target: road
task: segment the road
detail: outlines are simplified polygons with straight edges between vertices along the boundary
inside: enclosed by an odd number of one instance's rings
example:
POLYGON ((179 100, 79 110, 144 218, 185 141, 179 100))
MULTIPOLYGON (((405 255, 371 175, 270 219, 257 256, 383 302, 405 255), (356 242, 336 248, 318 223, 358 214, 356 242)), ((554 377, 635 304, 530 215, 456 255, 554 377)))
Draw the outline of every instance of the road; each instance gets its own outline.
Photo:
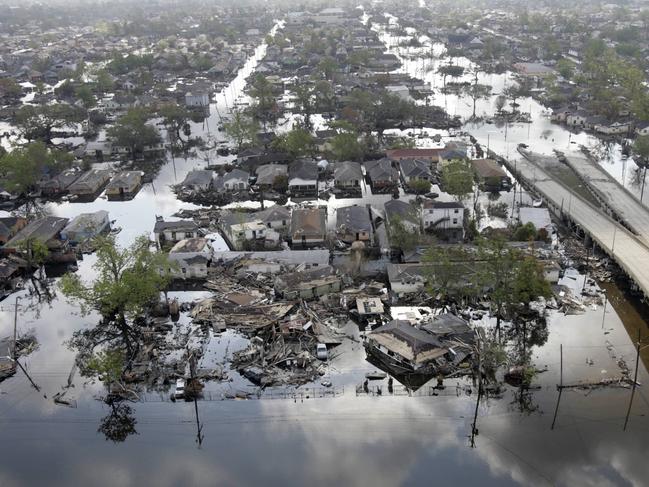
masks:
POLYGON ((530 159, 534 159, 534 155, 529 154, 517 163, 516 168, 519 174, 543 196, 556 213, 563 211, 573 221, 581 227, 600 247, 604 251, 615 259, 618 264, 640 288, 644 292, 645 296, 649 296, 649 246, 638 237, 594 206, 576 194, 553 177, 539 165, 533 163, 530 159))
POLYGON ((612 177, 598 164, 594 162, 584 155, 579 153, 566 154, 566 162, 588 186, 594 191, 601 203, 614 212, 620 221, 624 221, 645 244, 649 246, 649 209, 612 177))

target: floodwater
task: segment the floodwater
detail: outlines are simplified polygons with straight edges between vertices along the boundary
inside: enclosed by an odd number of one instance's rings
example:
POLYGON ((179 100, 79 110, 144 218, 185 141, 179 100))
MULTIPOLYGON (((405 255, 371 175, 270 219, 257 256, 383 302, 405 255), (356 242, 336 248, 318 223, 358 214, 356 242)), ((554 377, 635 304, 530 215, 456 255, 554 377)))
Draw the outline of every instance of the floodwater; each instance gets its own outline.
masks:
MULTIPOLYGON (((118 444, 106 439, 98 426, 111 410, 96 398, 103 393, 103 386, 75 375, 68 396, 76 407, 56 406, 51 397, 66 384, 75 358, 65 344, 74 331, 96 324, 97 315, 82 316, 77 307, 65 302, 53 283, 49 300, 23 290, 0 302, 0 337, 12 334, 14 298, 19 297, 19 333, 34 330, 40 347, 21 361, 41 390, 36 392, 21 372, 0 384, 0 485, 9 487, 34 485, 161 486, 212 485, 447 485, 592 485, 646 485, 649 469, 643 456, 649 450, 647 385, 649 380, 645 366, 640 364, 637 390, 626 432, 623 427, 630 394, 629 388, 564 389, 554 426, 551 430, 557 399, 556 384, 573 385, 579 381, 595 382, 620 375, 620 358, 633 370, 635 363, 635 346, 629 335, 647 326, 639 315, 633 317, 614 300, 613 306, 588 308, 584 314, 567 316, 553 311, 548 318, 548 343, 533 350, 533 361, 540 371, 534 379, 535 391, 521 399, 511 387, 500 397, 484 398, 478 406, 477 432, 472 449, 470 439, 477 395, 465 392, 470 383, 447 378, 444 389, 432 397, 428 384, 413 396, 356 396, 356 387, 373 367, 366 362, 356 328, 343 324, 356 340, 345 340, 323 379, 330 380, 339 394, 336 398, 299 397, 295 399, 221 400, 222 393, 257 390, 233 372, 229 382, 207 384, 206 394, 210 399, 197 404, 167 401, 168 394, 144 393, 143 401, 130 404, 136 432, 118 444)), ((206 165, 203 157, 166 161, 152 184, 146 185, 133 201, 49 204, 49 212, 70 217, 82 212, 105 208, 123 229, 118 239, 123 245, 152 229, 155 215, 169 217, 179 209, 193 206, 176 200, 168 185, 181 181, 188 170, 206 165)), ((247 344, 245 339, 230 330, 219 337, 211 337, 201 368, 215 367, 247 344)), ((188 302, 208 295, 203 292, 174 292, 169 295, 188 302)), ((507 144, 517 144, 528 127, 510 128, 507 144)), ((92 277, 92 255, 78 264, 82 277, 92 277)), ((491 139, 493 149, 502 150, 505 139, 495 135, 491 139)), ((183 313, 175 329, 187 329, 190 318, 183 313)), ((537 145, 549 146, 546 139, 537 145)))

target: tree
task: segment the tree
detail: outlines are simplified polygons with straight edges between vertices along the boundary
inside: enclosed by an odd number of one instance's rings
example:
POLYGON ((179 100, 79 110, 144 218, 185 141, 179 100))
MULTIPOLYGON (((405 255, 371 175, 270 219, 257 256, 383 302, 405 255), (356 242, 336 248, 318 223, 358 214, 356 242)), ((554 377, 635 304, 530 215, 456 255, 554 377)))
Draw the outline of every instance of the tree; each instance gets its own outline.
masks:
POLYGON ((19 243, 19 248, 22 252, 22 253, 26 258, 28 266, 31 269, 42 266, 46 261, 49 256, 49 249, 45 242, 37 238, 31 237, 25 240, 24 240, 19 243))
POLYGON ((514 232, 512 239, 515 241, 528 241, 535 240, 537 234, 537 230, 535 226, 531 221, 527 223, 519 226, 514 232))
POLYGON ((295 108, 304 117, 304 125, 306 129, 311 129, 312 126, 311 121, 311 117, 314 111, 314 95, 313 88, 305 84, 296 84, 293 90, 294 96, 292 100, 295 108))
POLYGON ((457 201, 462 201, 473 192, 474 182, 474 174, 470 161, 463 159, 455 159, 443 165, 442 170, 442 183, 444 191, 454 196, 457 201))
POLYGON ((174 147, 177 140, 180 141, 181 145, 185 148, 185 142, 181 136, 181 131, 185 132, 185 128, 189 128, 189 122, 191 115, 190 111, 186 108, 175 103, 162 105, 158 113, 163 118, 163 122, 168 134, 172 139, 174 147))
POLYGON ((135 318, 140 316, 151 306, 158 302, 160 292, 166 289, 171 279, 172 265, 164 253, 151 251, 149 239, 145 236, 141 236, 128 248, 117 247, 114 236, 96 238, 94 243, 97 259, 93 265, 96 275, 94 281, 88 284, 83 282, 78 274, 68 273, 64 275, 59 284, 64 295, 70 300, 80 305, 82 312, 86 314, 93 310, 98 311, 104 319, 95 329, 85 330, 76 336, 76 344, 90 341, 95 345, 99 342, 111 342, 117 339, 125 345, 130 358, 140 334, 137 326, 133 324, 135 318))
POLYGON ((21 96, 22 92, 22 88, 14 79, 10 78, 0 78, 0 99, 16 100, 21 96))
POLYGON ((442 75, 443 79, 443 85, 446 86, 446 80, 447 76, 451 76, 453 78, 461 77, 464 72, 464 68, 462 66, 454 65, 443 65, 438 68, 437 72, 442 75))
MULTIPOLYGON (((417 227, 413 225, 407 225, 405 220, 400 215, 392 215, 387 223, 386 228, 391 246, 405 252, 416 249, 420 242, 420 234, 417 227)), ((415 219, 414 210, 413 212, 412 218, 415 219)))
POLYGON ((649 158, 649 135, 642 135, 637 137, 634 143, 633 148, 636 154, 640 157, 643 162, 647 162, 649 158))
POLYGON ((271 84, 263 75, 259 74, 252 80, 250 94, 253 99, 252 112, 255 118, 261 121, 265 127, 266 124, 274 118, 277 105, 271 84))
POLYGON ((96 103, 95 97, 89 85, 87 84, 83 84, 77 88, 75 92, 76 98, 80 100, 84 108, 88 110, 94 107, 96 103))
POLYGON ((86 115, 82 109, 65 103, 58 103, 49 105, 24 105, 15 113, 15 123, 27 140, 41 140, 48 143, 52 140, 52 130, 56 127, 66 127, 82 121, 86 115))
POLYGON ((551 288, 549 283, 545 278, 542 265, 532 256, 525 256, 519 262, 515 269, 512 291, 512 295, 513 301, 529 312, 529 306, 531 302, 541 297, 547 297, 551 296, 551 288))
POLYGON ((72 157, 69 153, 48 148, 42 141, 30 143, 5 154, 0 157, 0 175, 7 190, 16 194, 25 194, 36 188, 36 184, 41 177, 58 173, 71 165, 72 157))
POLYGON ((259 131, 259 126, 257 122, 240 110, 235 110, 230 121, 224 123, 224 130, 227 135, 235 141, 237 151, 241 151, 244 147, 254 145, 257 140, 257 134, 259 131))
POLYGON ((498 113, 499 114, 501 115, 507 100, 506 96, 501 94, 496 97, 495 102, 495 107, 498 113))
POLYGON ((294 128, 290 131, 275 138, 271 144, 273 149, 290 155, 294 159, 306 156, 313 156, 316 150, 315 139, 307 129, 299 128, 294 128))
POLYGON ((147 124, 148 114, 146 110, 139 108, 131 108, 116 122, 114 126, 109 128, 107 133, 117 145, 128 148, 134 161, 138 153, 142 152, 145 146, 157 144, 161 139, 155 127, 147 124))
POLYGON ((365 149, 363 145, 359 140, 359 135, 356 131, 354 125, 346 121, 337 121, 329 124, 329 127, 336 131, 336 135, 333 136, 329 144, 329 157, 335 161, 342 161, 351 160, 355 161, 362 160, 365 153, 365 149))
POLYGON ((114 86, 114 82, 113 78, 107 70, 101 69, 96 74, 96 84, 97 90, 101 93, 107 93, 111 92, 114 86))

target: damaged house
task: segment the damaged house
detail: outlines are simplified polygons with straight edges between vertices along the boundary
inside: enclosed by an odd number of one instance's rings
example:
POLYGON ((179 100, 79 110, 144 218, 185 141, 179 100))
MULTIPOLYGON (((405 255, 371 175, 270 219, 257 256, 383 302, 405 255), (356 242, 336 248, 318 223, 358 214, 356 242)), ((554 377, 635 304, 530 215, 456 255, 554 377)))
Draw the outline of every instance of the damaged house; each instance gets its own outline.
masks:
POLYGON ((324 265, 305 270, 301 270, 286 274, 282 274, 276 277, 274 287, 276 294, 286 299, 313 299, 334 292, 340 292, 342 284, 341 278, 335 274, 333 268, 328 265, 324 265))
POLYGON ((156 222, 154 228, 154 235, 158 248, 162 248, 172 246, 183 239, 194 238, 200 236, 199 226, 193 221, 189 220, 171 221, 165 221, 160 218, 156 222))
POLYGON ((169 261, 177 263, 177 268, 172 270, 172 276, 176 278, 189 279, 202 279, 207 278, 208 272, 208 268, 212 259, 212 249, 207 239, 199 237, 185 239, 180 241, 174 245, 169 254, 169 261))
POLYGON ((323 245, 326 238, 326 210, 321 208, 308 208, 304 209, 294 209, 291 216, 290 235, 293 248, 303 248, 323 245))
POLYGON ((371 161, 366 161, 364 164, 367 176, 373 191, 376 192, 389 192, 398 187, 399 175, 396 169, 394 168, 390 159, 384 158, 383 159, 371 161))
POLYGON ((360 163, 352 161, 345 161, 336 164, 334 170, 334 187, 342 193, 342 194, 360 196, 362 195, 362 185, 363 175, 360 163))
POLYGON ((309 197, 314 197, 318 195, 318 167, 314 162, 305 160, 299 160, 292 163, 289 167, 289 174, 288 185, 289 193, 294 196, 309 197))
POLYGON ((351 243, 357 241, 372 243, 373 233, 373 227, 369 212, 369 208, 362 206, 350 206, 336 209, 336 234, 339 239, 346 243, 351 243))
POLYGON ((219 221, 219 225, 224 237, 228 240, 229 246, 235 250, 245 250, 251 247, 271 248, 277 246, 280 241, 280 234, 272 228, 256 213, 249 213, 233 211, 222 211, 219 221))

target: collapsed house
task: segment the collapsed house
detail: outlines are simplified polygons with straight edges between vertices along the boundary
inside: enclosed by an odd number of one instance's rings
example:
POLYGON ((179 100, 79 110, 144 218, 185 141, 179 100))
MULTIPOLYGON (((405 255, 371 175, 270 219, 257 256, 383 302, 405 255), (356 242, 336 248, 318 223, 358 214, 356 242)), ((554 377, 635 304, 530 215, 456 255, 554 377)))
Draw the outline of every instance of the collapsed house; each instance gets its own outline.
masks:
POLYGON ((275 291, 278 295, 288 299, 313 299, 333 292, 337 292, 341 290, 342 284, 341 278, 335 274, 331 266, 326 265, 313 268, 307 270, 299 269, 294 272, 277 276, 275 280, 275 291))
POLYGON ((368 355, 375 359, 390 372, 396 375, 417 374, 423 375, 450 374, 473 353, 474 332, 468 324, 460 318, 449 314, 443 314, 418 328, 414 326, 408 320, 394 320, 376 329, 368 334, 364 345, 368 355))

